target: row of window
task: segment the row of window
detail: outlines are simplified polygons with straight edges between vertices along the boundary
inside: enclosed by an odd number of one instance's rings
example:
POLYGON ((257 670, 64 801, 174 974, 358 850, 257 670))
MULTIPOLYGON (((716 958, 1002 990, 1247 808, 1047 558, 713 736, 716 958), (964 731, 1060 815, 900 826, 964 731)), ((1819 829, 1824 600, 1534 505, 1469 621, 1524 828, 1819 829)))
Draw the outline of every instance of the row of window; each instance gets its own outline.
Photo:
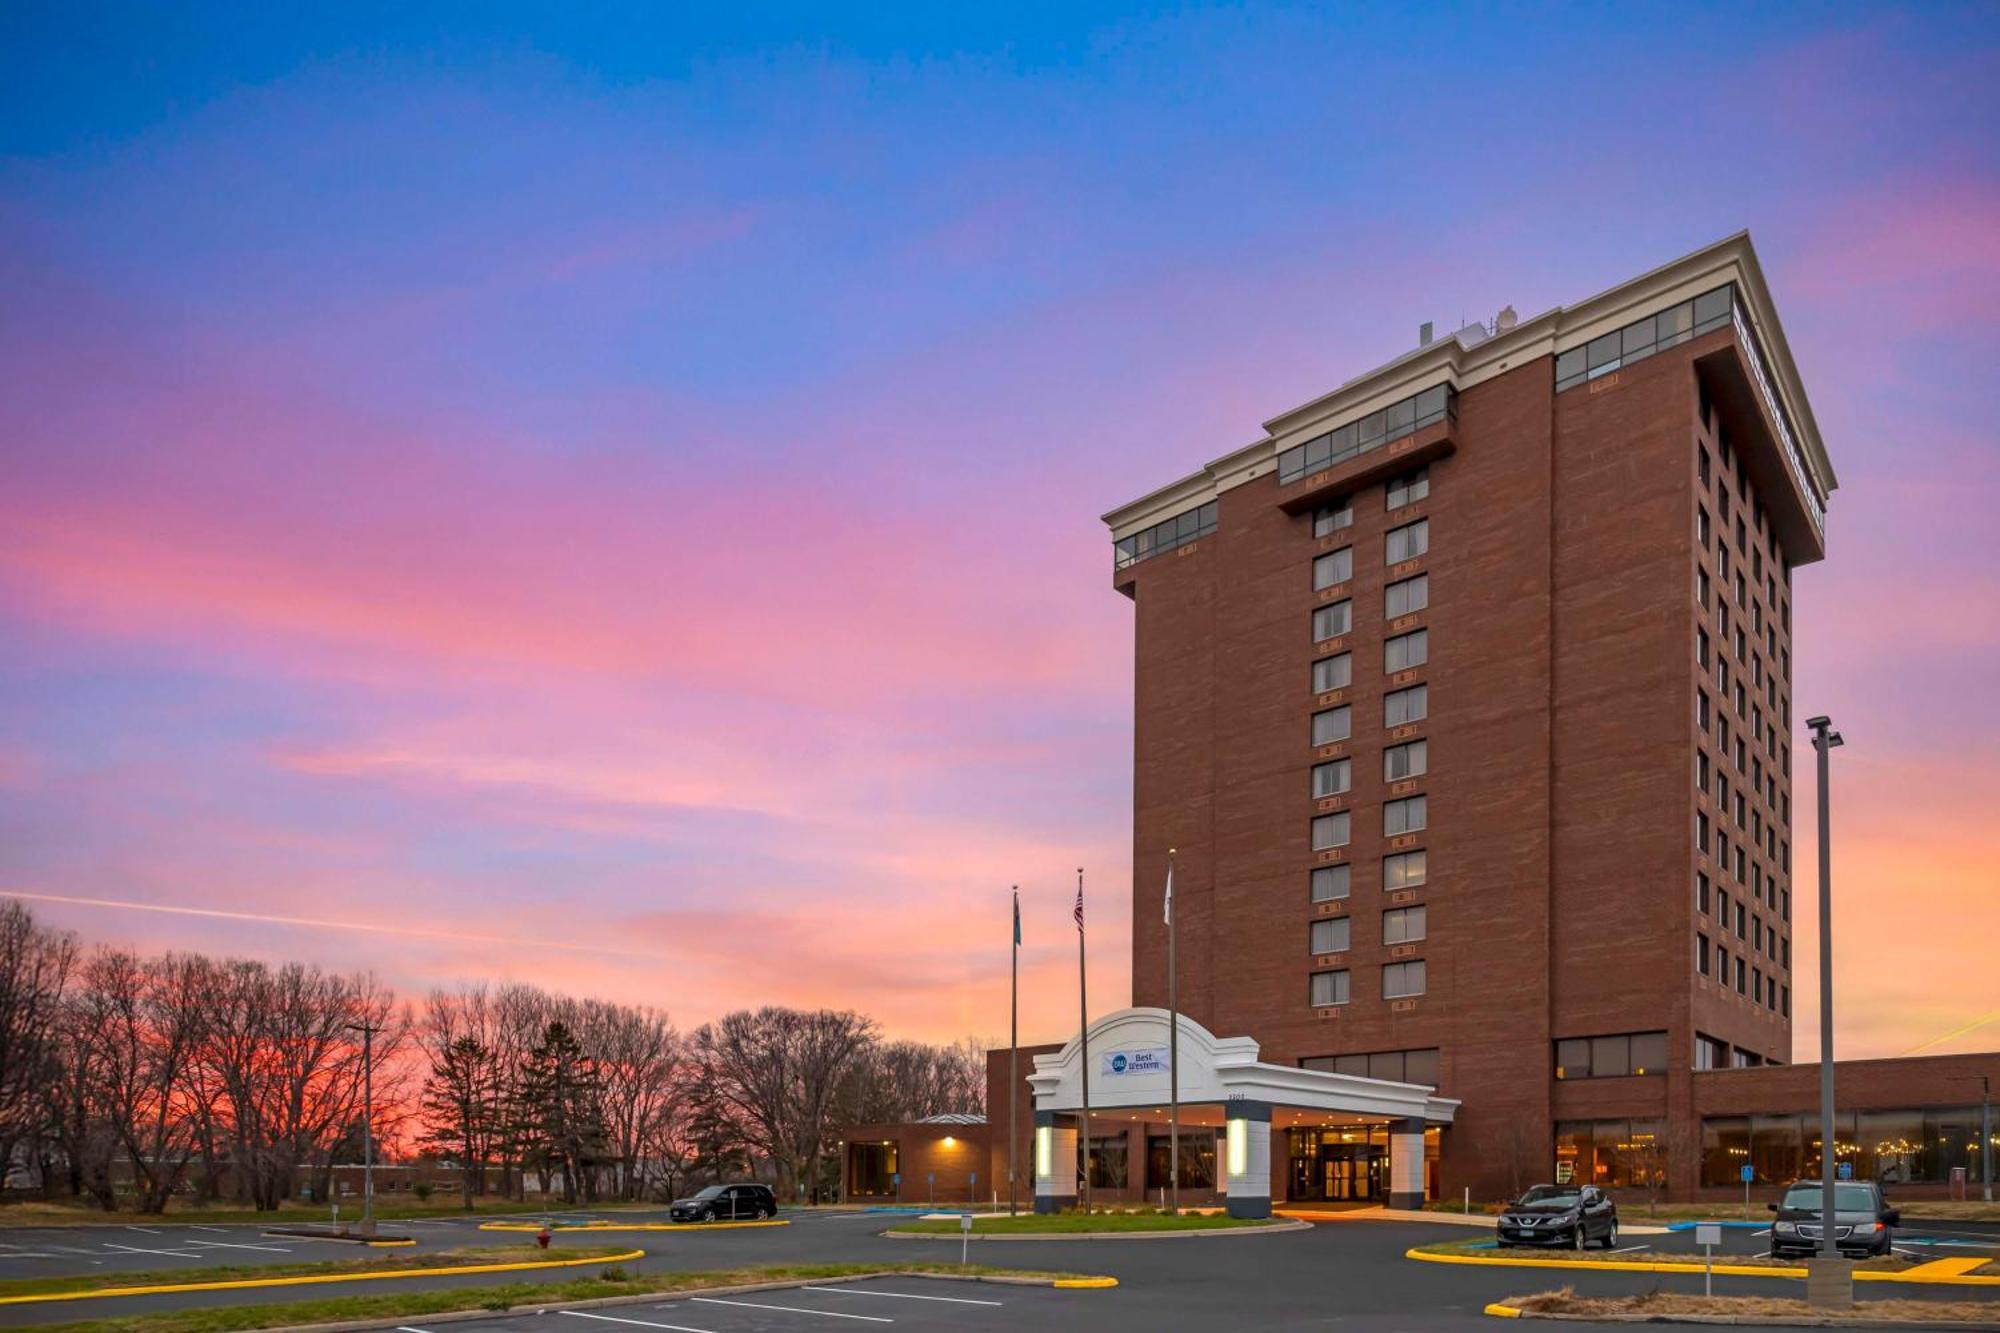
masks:
POLYGON ((1738 994, 1745 995, 1754 1003, 1786 1018, 1790 1018, 1789 985, 1781 982, 1778 973, 1767 974, 1761 965, 1754 964, 1746 954, 1739 952, 1734 955, 1719 943, 1713 944, 1705 933, 1696 933, 1696 968, 1699 976, 1712 976, 1723 987, 1733 986, 1738 994))
MULTIPOLYGON (((1428 574, 1421 575, 1388 584, 1384 589, 1385 619, 1392 620, 1426 608, 1428 604, 1428 574)), ((1340 637, 1353 630, 1353 600, 1348 598, 1314 608, 1311 619, 1313 641, 1317 643, 1340 637)))
MULTIPOLYGON (((1413 559, 1426 553, 1429 546, 1429 519, 1423 519, 1389 530, 1385 535, 1385 560, 1391 564, 1413 559)), ((1314 591, 1321 591, 1349 581, 1354 576, 1353 547, 1347 546, 1317 556, 1312 563, 1312 581, 1314 591)))
MULTIPOLYGON (((1893 1184, 1948 1182, 1955 1168, 1976 1181, 1981 1171, 1981 1108, 1976 1105, 1913 1107, 1886 1110, 1835 1112, 1835 1162, 1851 1168, 1852 1179, 1893 1184)), ((1817 1113, 1704 1118, 1702 1125, 1701 1185, 1739 1187, 1741 1167, 1748 1165, 1759 1184, 1781 1184, 1820 1176, 1822 1137, 1817 1113)), ((2000 1159, 2000 1128, 1996 1128, 1992 1149, 2000 1159)))
MULTIPOLYGON (((1421 941, 1426 937, 1427 911, 1423 905, 1386 909, 1382 914, 1381 944, 1396 945, 1421 941)), ((1309 923, 1309 952, 1315 956, 1347 952, 1352 943, 1352 917, 1341 916, 1314 920, 1309 923)))
POLYGON ((1734 299, 1733 284, 1727 284, 1594 339, 1585 344, 1559 354, 1555 363, 1556 391, 1560 392, 1730 323, 1734 299))
MULTIPOLYGON (((1384 964, 1381 968, 1381 997, 1385 999, 1411 998, 1423 995, 1426 989, 1427 979, 1423 959, 1384 964)), ((1314 1008, 1349 1004, 1351 1000, 1351 972, 1348 968, 1312 972, 1310 979, 1309 1002, 1314 1008)))
MULTIPOLYGON (((1427 685, 1416 685, 1384 694, 1384 724, 1391 727, 1406 725, 1427 717, 1428 700, 1427 685)), ((1339 705, 1313 713, 1310 729, 1311 744, 1316 747, 1350 739, 1352 732, 1352 705, 1339 705)))
POLYGON ((1667 1034, 1664 1030, 1586 1038, 1559 1039, 1555 1044, 1554 1077, 1564 1080, 1660 1074, 1665 1072, 1667 1063, 1667 1034))
MULTIPOLYGON (((1423 886, 1427 881, 1427 854, 1423 849, 1392 854, 1381 859, 1381 886, 1384 893, 1423 886)), ((1351 863, 1315 867, 1310 874, 1310 901, 1315 904, 1348 899, 1351 894, 1351 863)))
MULTIPOLYGON (((1420 775, 1427 771, 1427 741, 1418 740, 1386 747, 1383 753, 1383 781, 1393 782, 1420 775)), ((1315 799, 1340 795, 1352 788, 1352 759, 1342 758, 1315 764, 1311 770, 1311 795, 1315 799)))
MULTIPOLYGON (((1428 660, 1428 630, 1417 630, 1385 640, 1383 668, 1385 673, 1393 673, 1425 664, 1428 660)), ((1311 688, 1315 694, 1343 688, 1353 684, 1352 653, 1339 653, 1314 660, 1311 670, 1311 688)))
POLYGON ((1299 1062, 1301 1068, 1437 1088, 1440 1084, 1439 1048, 1419 1049, 1303 1058, 1299 1062))
POLYGON ((1455 414, 1457 393, 1454 386, 1442 383, 1279 453, 1277 460, 1277 483, 1284 485, 1358 455, 1373 451, 1455 414))
MULTIPOLYGON (((1389 837, 1419 831, 1426 827, 1427 815, 1426 797, 1422 794, 1386 801, 1383 806, 1383 835, 1389 837)), ((1322 851, 1343 847, 1351 843, 1351 811, 1338 811, 1314 816, 1310 825, 1312 851, 1322 851)))
POLYGON ((1203 505, 1116 541, 1114 545, 1116 569, 1122 569, 1150 557, 1189 543, 1214 532, 1217 526, 1218 502, 1210 501, 1203 505))

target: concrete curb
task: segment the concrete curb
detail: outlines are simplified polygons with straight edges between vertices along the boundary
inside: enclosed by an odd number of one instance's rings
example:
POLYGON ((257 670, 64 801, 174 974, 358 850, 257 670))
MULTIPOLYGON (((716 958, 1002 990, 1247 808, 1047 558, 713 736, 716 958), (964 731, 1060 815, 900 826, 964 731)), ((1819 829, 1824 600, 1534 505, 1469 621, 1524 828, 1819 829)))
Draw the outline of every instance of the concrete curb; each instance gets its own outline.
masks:
POLYGON ((935 1241, 1014 1242, 1153 1240, 1181 1240, 1207 1238, 1262 1236, 1311 1229, 1312 1223, 1293 1219, 1264 1226, 1131 1232, 1083 1232, 1061 1233, 989 1234, 954 1232, 916 1232, 889 1230, 879 1234, 884 1238, 899 1240, 935 1241))
MULTIPOLYGON (((1782 1265, 1750 1265, 1718 1263, 1708 1270, 1702 1264, 1612 1260, 1568 1260, 1552 1258, 1504 1258, 1496 1256, 1438 1254, 1413 1248, 1405 1252, 1405 1258, 1423 1262, 1470 1265, 1596 1271, 1699 1274, 1707 1270, 1721 1275, 1799 1280, 1806 1277, 1806 1268, 1782 1265)), ((1851 1274, 1855 1282, 1881 1282, 1925 1286, 2000 1286, 2000 1276, 1979 1276, 1953 1271, 1972 1260, 1958 1258, 1937 1260, 1902 1271, 1857 1270, 1851 1274)))
POLYGON ((475 1275, 615 1264, 645 1258, 645 1250, 632 1250, 624 1253, 586 1258, 500 1264, 468 1265, 344 1273, 321 1273, 219 1281, 108 1288, 9 1296, 0 1296, 0 1305, 27 1305, 207 1291, 246 1290, 425 1277, 475 1275))
POLYGON ((933 1273, 886 1269, 877 1272, 825 1279, 806 1278, 645 1293, 539 1305, 525 1304, 503 1312, 484 1308, 417 1315, 403 1315, 316 1324, 274 1326, 271 1333, 361 1333, 365 1330, 402 1329, 414 1321, 424 1325, 501 1318, 519 1314, 542 1314, 553 1308, 582 1310, 661 1302, 696 1295, 736 1295, 795 1289, 808 1286, 833 1286, 889 1278, 917 1279, 1027 1286, 1045 1286, 1069 1290, 1108 1289, 1120 1285, 1115 1276, 1060 1278, 1028 1276, 933 1273))
POLYGON ((1821 1327, 1867 1329, 1920 1329, 1956 1332, 1964 1331, 1989 1331, 1995 1326, 1988 1322, 1914 1320, 1888 1320, 1863 1316, 1848 1318, 1810 1314, 1777 1316, 1755 1315, 1738 1316, 1648 1313, 1616 1314, 1580 1314, 1530 1311, 1500 1303, 1486 1305, 1482 1313, 1496 1318, 1533 1319, 1599 1324, 1610 1323, 1662 1323, 1793 1328, 1798 1327, 1821 1327))

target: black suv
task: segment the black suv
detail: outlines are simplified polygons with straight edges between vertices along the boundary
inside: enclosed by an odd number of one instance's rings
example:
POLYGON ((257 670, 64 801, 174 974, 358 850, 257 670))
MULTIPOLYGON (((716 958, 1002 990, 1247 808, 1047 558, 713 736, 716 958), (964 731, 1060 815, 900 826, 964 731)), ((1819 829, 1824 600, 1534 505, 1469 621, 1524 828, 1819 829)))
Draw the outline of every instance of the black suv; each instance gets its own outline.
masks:
POLYGON ((1586 1185, 1536 1185, 1507 1207, 1498 1221, 1496 1240, 1500 1248, 1522 1245, 1582 1249, 1594 1238, 1607 1250, 1616 1247, 1618 1235, 1616 1204, 1598 1187, 1586 1185))
MULTIPOLYGON (((1851 1257, 1886 1256, 1892 1248, 1892 1228, 1900 1224, 1900 1212, 1889 1205, 1877 1183, 1842 1181, 1835 1184, 1835 1241, 1840 1253, 1851 1257)), ((1817 1252, 1822 1234, 1823 1183, 1800 1181, 1789 1186, 1780 1202, 1767 1205, 1777 1216, 1771 1231, 1771 1253, 1773 1257, 1807 1256, 1817 1252)))
POLYGON ((712 1185, 687 1198, 676 1200, 670 1206, 670 1216, 674 1222, 702 1222, 757 1219, 775 1217, 778 1210, 774 1193, 770 1187, 762 1184, 735 1184, 731 1185, 712 1185))

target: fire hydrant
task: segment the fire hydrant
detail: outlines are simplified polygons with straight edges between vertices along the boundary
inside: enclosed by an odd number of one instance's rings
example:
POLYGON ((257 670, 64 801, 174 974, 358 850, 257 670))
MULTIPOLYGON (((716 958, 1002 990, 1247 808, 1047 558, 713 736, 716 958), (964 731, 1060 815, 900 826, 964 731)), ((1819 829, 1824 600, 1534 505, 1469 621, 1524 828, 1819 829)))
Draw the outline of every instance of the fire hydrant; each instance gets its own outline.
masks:
POLYGON ((545 1250, 549 1248, 552 1238, 552 1233, 547 1223, 544 1223, 536 1236, 536 1240, 540 1249, 545 1250))

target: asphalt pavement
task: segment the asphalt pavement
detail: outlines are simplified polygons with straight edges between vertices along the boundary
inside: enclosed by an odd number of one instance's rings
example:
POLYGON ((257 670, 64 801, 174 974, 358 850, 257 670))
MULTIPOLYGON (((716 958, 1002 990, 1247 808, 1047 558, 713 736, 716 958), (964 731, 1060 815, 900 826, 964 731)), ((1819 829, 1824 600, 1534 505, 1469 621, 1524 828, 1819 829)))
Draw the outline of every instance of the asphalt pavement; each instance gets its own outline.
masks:
MULTIPOLYGON (((1426 1223, 1339 1221, 1285 1234, 1142 1240, 976 1242, 971 1257, 981 1264, 1116 1276, 1120 1286, 1102 1292, 902 1280, 876 1285, 870 1298, 843 1292, 785 1292, 700 1300, 690 1297, 566 1312, 559 1306, 477 1324, 514 1333, 616 1333, 621 1328, 652 1327, 720 1333, 816 1327, 836 1333, 900 1323, 907 1328, 1276 1329, 1338 1327, 1362 1330, 1491 1329, 1483 1306, 1506 1297, 1568 1284, 1584 1294, 1635 1294, 1654 1289, 1699 1291, 1702 1275, 1600 1272, 1425 1264, 1402 1257, 1411 1245, 1478 1237, 1462 1227, 1426 1223), (988 1307, 913 1299, 931 1294, 1000 1302, 988 1307)), ((766 1263, 951 1263, 959 1256, 956 1240, 890 1240, 879 1235, 899 1219, 879 1214, 805 1213, 783 1228, 561 1234, 554 1248, 627 1244, 648 1254, 623 1266, 638 1271, 697 1271, 766 1263)), ((519 1275, 450 1276, 244 1291, 185 1293, 0 1308, 0 1327, 170 1309, 255 1304, 346 1295, 505 1283, 519 1275)), ((421 1258, 422 1249, 504 1241, 509 1233, 481 1232, 473 1219, 423 1225, 424 1248, 368 1252, 421 1258)), ((1717 1292, 1800 1295, 1800 1284, 1771 1279, 1717 1277, 1717 1292)), ((1891 1283, 1857 1286, 1860 1301, 1917 1294, 1891 1283)), ((192 1239, 163 1226, 144 1248, 186 1249, 192 1239)), ((1691 1246, 1691 1231, 1636 1239, 1659 1249, 1691 1246)), ((2000 1316, 2000 1289, 1952 1288, 1951 1297, 1993 1298, 2000 1316)), ((1732 1239, 1746 1253, 1760 1241, 1753 1226, 1732 1239)), ((271 1256, 273 1263, 323 1255, 271 1256)))

